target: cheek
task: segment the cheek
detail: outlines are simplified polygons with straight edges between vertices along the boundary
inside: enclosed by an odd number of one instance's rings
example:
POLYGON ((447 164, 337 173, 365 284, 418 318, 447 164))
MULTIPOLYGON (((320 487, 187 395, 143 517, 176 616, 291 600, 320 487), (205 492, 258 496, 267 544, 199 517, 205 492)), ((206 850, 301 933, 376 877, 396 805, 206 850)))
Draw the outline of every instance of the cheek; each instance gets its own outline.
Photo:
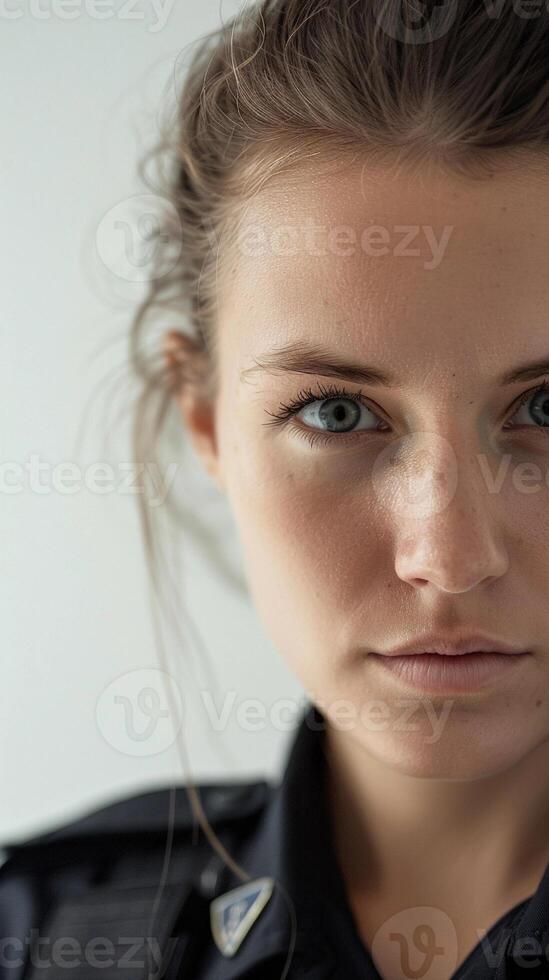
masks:
POLYGON ((358 610, 367 608, 379 589, 382 539, 373 509, 374 501, 364 473, 361 480, 343 478, 334 464, 328 464, 312 454, 283 452, 276 439, 237 439, 227 432, 224 437, 225 454, 224 469, 227 493, 240 538, 250 591, 257 610, 276 648, 306 684, 314 683, 323 670, 333 670, 346 648, 345 625, 352 622, 358 610))

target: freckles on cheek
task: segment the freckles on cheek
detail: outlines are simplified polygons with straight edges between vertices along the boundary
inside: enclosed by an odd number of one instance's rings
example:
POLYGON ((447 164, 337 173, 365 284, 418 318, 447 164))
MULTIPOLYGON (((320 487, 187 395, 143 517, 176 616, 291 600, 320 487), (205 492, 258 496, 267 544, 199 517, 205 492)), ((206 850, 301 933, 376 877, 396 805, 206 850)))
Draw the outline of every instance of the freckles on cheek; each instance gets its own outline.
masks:
POLYGON ((250 447, 240 447, 238 472, 233 472, 231 482, 232 506, 243 533, 249 532, 253 539, 268 549, 271 556, 279 550, 282 554, 289 548, 306 547, 309 539, 319 527, 325 527, 330 504, 325 495, 314 491, 314 480, 308 479, 295 467, 254 452, 250 447))
POLYGON ((336 610, 340 617, 346 609, 353 609, 368 589, 374 590, 376 581, 375 568, 380 566, 379 539, 368 503, 368 489, 363 482, 360 487, 341 481, 332 469, 330 480, 326 477, 320 460, 286 460, 267 453, 256 455, 252 466, 253 449, 241 447, 240 458, 248 453, 247 466, 239 466, 231 482, 232 508, 239 528, 252 584, 268 594, 259 598, 264 602, 277 602, 280 615, 296 602, 301 622, 308 609, 318 623, 336 610))
POLYGON ((306 687, 321 691, 325 687, 331 690, 342 661, 356 637, 352 625, 362 618, 364 608, 375 606, 380 587, 380 547, 375 530, 365 524, 365 514, 345 494, 314 490, 307 481, 289 471, 280 479, 275 479, 258 490, 248 487, 235 505, 250 592, 255 607, 276 649, 306 687))

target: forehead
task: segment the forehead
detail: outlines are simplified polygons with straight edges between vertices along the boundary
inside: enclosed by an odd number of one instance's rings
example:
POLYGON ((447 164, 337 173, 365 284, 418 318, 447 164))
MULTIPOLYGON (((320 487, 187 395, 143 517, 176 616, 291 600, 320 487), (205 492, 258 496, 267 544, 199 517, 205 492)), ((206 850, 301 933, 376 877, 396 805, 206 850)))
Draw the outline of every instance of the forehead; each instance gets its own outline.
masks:
POLYGON ((541 171, 502 166, 482 180, 452 175, 432 167, 417 169, 366 164, 356 161, 322 166, 310 163, 286 179, 279 177, 245 205, 231 255, 231 273, 220 291, 220 347, 239 355, 263 352, 272 344, 319 339, 349 353, 366 350, 413 361, 418 355, 463 360, 467 350, 489 366, 497 343, 519 354, 526 335, 539 350, 546 336, 549 305, 549 221, 549 178, 541 171))

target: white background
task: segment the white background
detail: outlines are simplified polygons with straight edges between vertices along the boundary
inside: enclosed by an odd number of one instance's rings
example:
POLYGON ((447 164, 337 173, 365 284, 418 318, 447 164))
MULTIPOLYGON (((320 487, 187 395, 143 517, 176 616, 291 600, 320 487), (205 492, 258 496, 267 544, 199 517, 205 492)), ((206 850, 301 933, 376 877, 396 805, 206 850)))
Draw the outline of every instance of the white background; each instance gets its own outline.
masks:
MULTIPOLYGON (((83 485, 73 494, 53 486, 53 466, 71 460, 84 476, 92 462, 110 460, 112 465, 131 460, 127 423, 109 408, 109 399, 124 407, 125 385, 121 380, 135 288, 110 274, 94 250, 97 229, 110 208, 143 190, 136 172, 137 161, 156 136, 157 115, 166 83, 182 50, 237 11, 237 4, 184 0, 132 3, 132 16, 122 16, 123 0, 106 0, 96 6, 83 0, 2 0, 0 21, 2 152, 1 160, 2 242, 0 462, 24 465, 33 455, 50 467, 41 478, 42 492, 21 477, 20 491, 0 493, 2 720, 0 842, 31 836, 115 799, 184 778, 176 745, 130 739, 120 721, 125 706, 112 695, 133 700, 133 730, 142 732, 151 720, 135 701, 137 686, 155 687, 157 674, 130 674, 159 668, 144 554, 135 495, 115 491, 99 494, 83 485), (82 436, 83 411, 97 385, 103 386, 87 416, 82 436)), ((167 639, 172 675, 183 704, 183 737, 194 779, 277 778, 295 726, 269 722, 269 709, 285 697, 300 709, 305 693, 273 648, 244 589, 238 538, 229 509, 181 436, 181 466, 176 480, 201 518, 222 543, 228 579, 210 548, 185 530, 172 538, 170 565, 188 614, 179 640, 167 639), (210 692, 219 711, 228 695, 229 720, 216 732, 202 697, 204 656, 208 656, 217 685, 210 692), (246 725, 239 714, 248 699, 256 699, 267 711, 266 720, 246 725)))

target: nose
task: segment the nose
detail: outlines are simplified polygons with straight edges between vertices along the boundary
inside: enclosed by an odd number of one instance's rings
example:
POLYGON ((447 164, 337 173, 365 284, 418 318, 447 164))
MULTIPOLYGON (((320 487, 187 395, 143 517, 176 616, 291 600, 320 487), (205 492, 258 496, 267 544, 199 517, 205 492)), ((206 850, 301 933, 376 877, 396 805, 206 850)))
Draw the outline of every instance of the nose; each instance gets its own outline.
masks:
POLYGON ((395 569, 399 578, 418 589, 431 585, 443 592, 452 593, 466 592, 503 576, 508 569, 508 556, 504 545, 501 526, 483 488, 470 469, 458 464, 458 477, 454 491, 443 507, 425 508, 421 517, 405 513, 397 522, 395 557, 395 569))

